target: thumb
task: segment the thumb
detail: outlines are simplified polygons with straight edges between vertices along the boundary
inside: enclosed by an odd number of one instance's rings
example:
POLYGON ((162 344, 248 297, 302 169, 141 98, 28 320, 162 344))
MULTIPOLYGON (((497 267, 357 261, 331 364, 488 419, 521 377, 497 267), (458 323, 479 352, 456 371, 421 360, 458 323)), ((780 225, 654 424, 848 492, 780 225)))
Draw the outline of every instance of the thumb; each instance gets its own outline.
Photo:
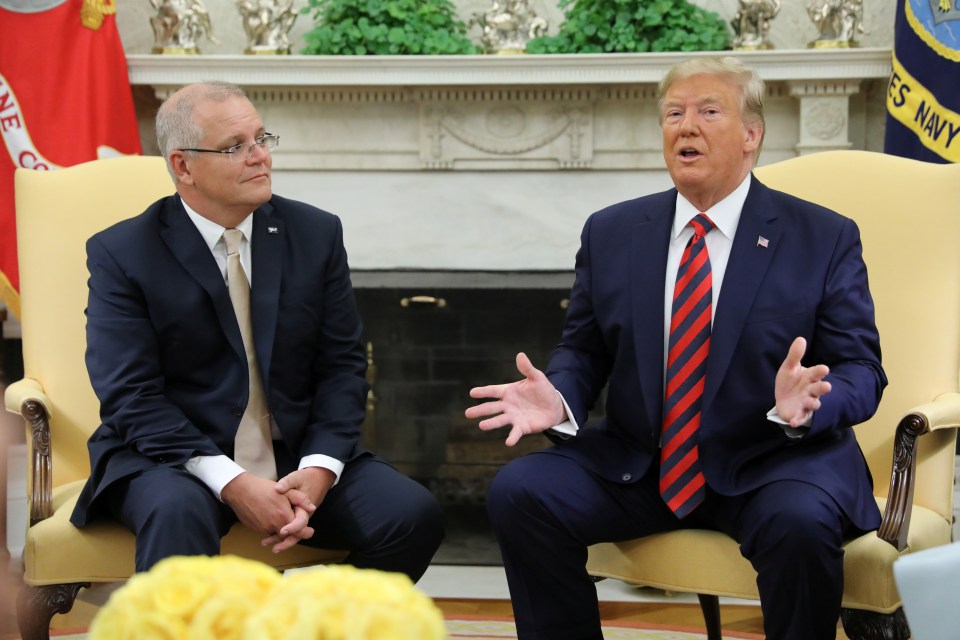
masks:
POLYGON ((523 352, 517 353, 516 361, 517 369, 525 378, 530 379, 536 377, 539 372, 533 365, 529 358, 523 352))
POLYGON ((794 368, 800 365, 802 359, 805 353, 806 347, 806 340, 802 337, 797 337, 790 346, 787 356, 784 362, 784 366, 790 368, 794 368))

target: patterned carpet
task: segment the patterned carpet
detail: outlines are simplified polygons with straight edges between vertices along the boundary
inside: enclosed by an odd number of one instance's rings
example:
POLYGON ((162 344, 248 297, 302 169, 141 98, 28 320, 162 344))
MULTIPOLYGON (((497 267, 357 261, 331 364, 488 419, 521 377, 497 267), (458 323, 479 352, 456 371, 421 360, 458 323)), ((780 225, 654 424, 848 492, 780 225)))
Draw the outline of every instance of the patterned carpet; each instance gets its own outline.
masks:
MULTIPOLYGON (((706 640, 706 634, 702 629, 698 629, 630 623, 604 623, 603 628, 604 640, 706 640)), ((451 640, 515 640, 517 631, 512 621, 507 620, 462 616, 455 618, 448 617, 447 622, 451 640)), ((738 633, 723 631, 724 640, 742 639, 747 640, 764 640, 762 635, 738 633)))
MULTIPOLYGON (((516 631, 512 621, 503 619, 495 619, 467 616, 459 616, 447 619, 450 640, 516 640, 516 631)), ((689 628, 667 627, 656 625, 641 625, 634 623, 604 623, 603 630, 605 640, 706 640, 705 631, 689 628)), ((741 639, 746 640, 764 640, 761 635, 739 633, 724 631, 723 636, 725 640, 741 639)), ((52 635, 58 640, 87 640, 87 634, 81 633, 60 632, 52 635)))

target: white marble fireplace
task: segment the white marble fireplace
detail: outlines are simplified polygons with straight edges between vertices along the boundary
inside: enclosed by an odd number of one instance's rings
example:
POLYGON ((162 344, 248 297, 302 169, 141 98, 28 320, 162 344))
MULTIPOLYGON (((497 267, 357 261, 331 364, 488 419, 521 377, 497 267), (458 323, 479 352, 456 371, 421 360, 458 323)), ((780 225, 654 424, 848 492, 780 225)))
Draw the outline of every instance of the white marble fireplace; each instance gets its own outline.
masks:
MULTIPOLYGON (((157 101, 185 83, 217 78, 245 86, 271 131, 282 135, 274 160, 276 192, 335 212, 343 218, 351 266, 360 277, 366 271, 475 273, 560 272, 571 271, 581 225, 589 213, 608 204, 669 187, 660 151, 660 133, 656 118, 655 87, 666 69, 686 54, 400 57, 252 56, 128 56, 131 82, 140 89, 138 107, 146 140, 157 101)), ((792 50, 736 53, 768 82, 767 133, 761 164, 827 149, 881 149, 886 79, 890 68, 890 49, 865 48, 845 50, 792 50)))

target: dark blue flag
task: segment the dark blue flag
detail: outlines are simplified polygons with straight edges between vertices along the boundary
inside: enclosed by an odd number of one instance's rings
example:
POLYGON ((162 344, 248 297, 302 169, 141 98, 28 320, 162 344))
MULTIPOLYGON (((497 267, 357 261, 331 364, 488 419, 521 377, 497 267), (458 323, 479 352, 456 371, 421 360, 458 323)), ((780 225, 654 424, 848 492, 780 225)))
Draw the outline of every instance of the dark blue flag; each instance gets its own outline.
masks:
POLYGON ((884 151, 890 154, 932 162, 960 162, 960 0, 898 0, 892 68, 887 95, 887 118, 884 151))

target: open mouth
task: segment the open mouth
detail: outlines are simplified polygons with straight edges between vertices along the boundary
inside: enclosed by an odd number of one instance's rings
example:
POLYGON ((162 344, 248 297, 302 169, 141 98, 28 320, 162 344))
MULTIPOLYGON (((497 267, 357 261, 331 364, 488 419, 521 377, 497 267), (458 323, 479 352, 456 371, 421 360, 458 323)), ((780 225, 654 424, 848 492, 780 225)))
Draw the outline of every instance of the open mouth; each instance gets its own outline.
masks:
POLYGON ((700 152, 695 149, 689 148, 685 148, 680 150, 680 156, 685 159, 692 159, 698 157, 702 155, 700 152))

